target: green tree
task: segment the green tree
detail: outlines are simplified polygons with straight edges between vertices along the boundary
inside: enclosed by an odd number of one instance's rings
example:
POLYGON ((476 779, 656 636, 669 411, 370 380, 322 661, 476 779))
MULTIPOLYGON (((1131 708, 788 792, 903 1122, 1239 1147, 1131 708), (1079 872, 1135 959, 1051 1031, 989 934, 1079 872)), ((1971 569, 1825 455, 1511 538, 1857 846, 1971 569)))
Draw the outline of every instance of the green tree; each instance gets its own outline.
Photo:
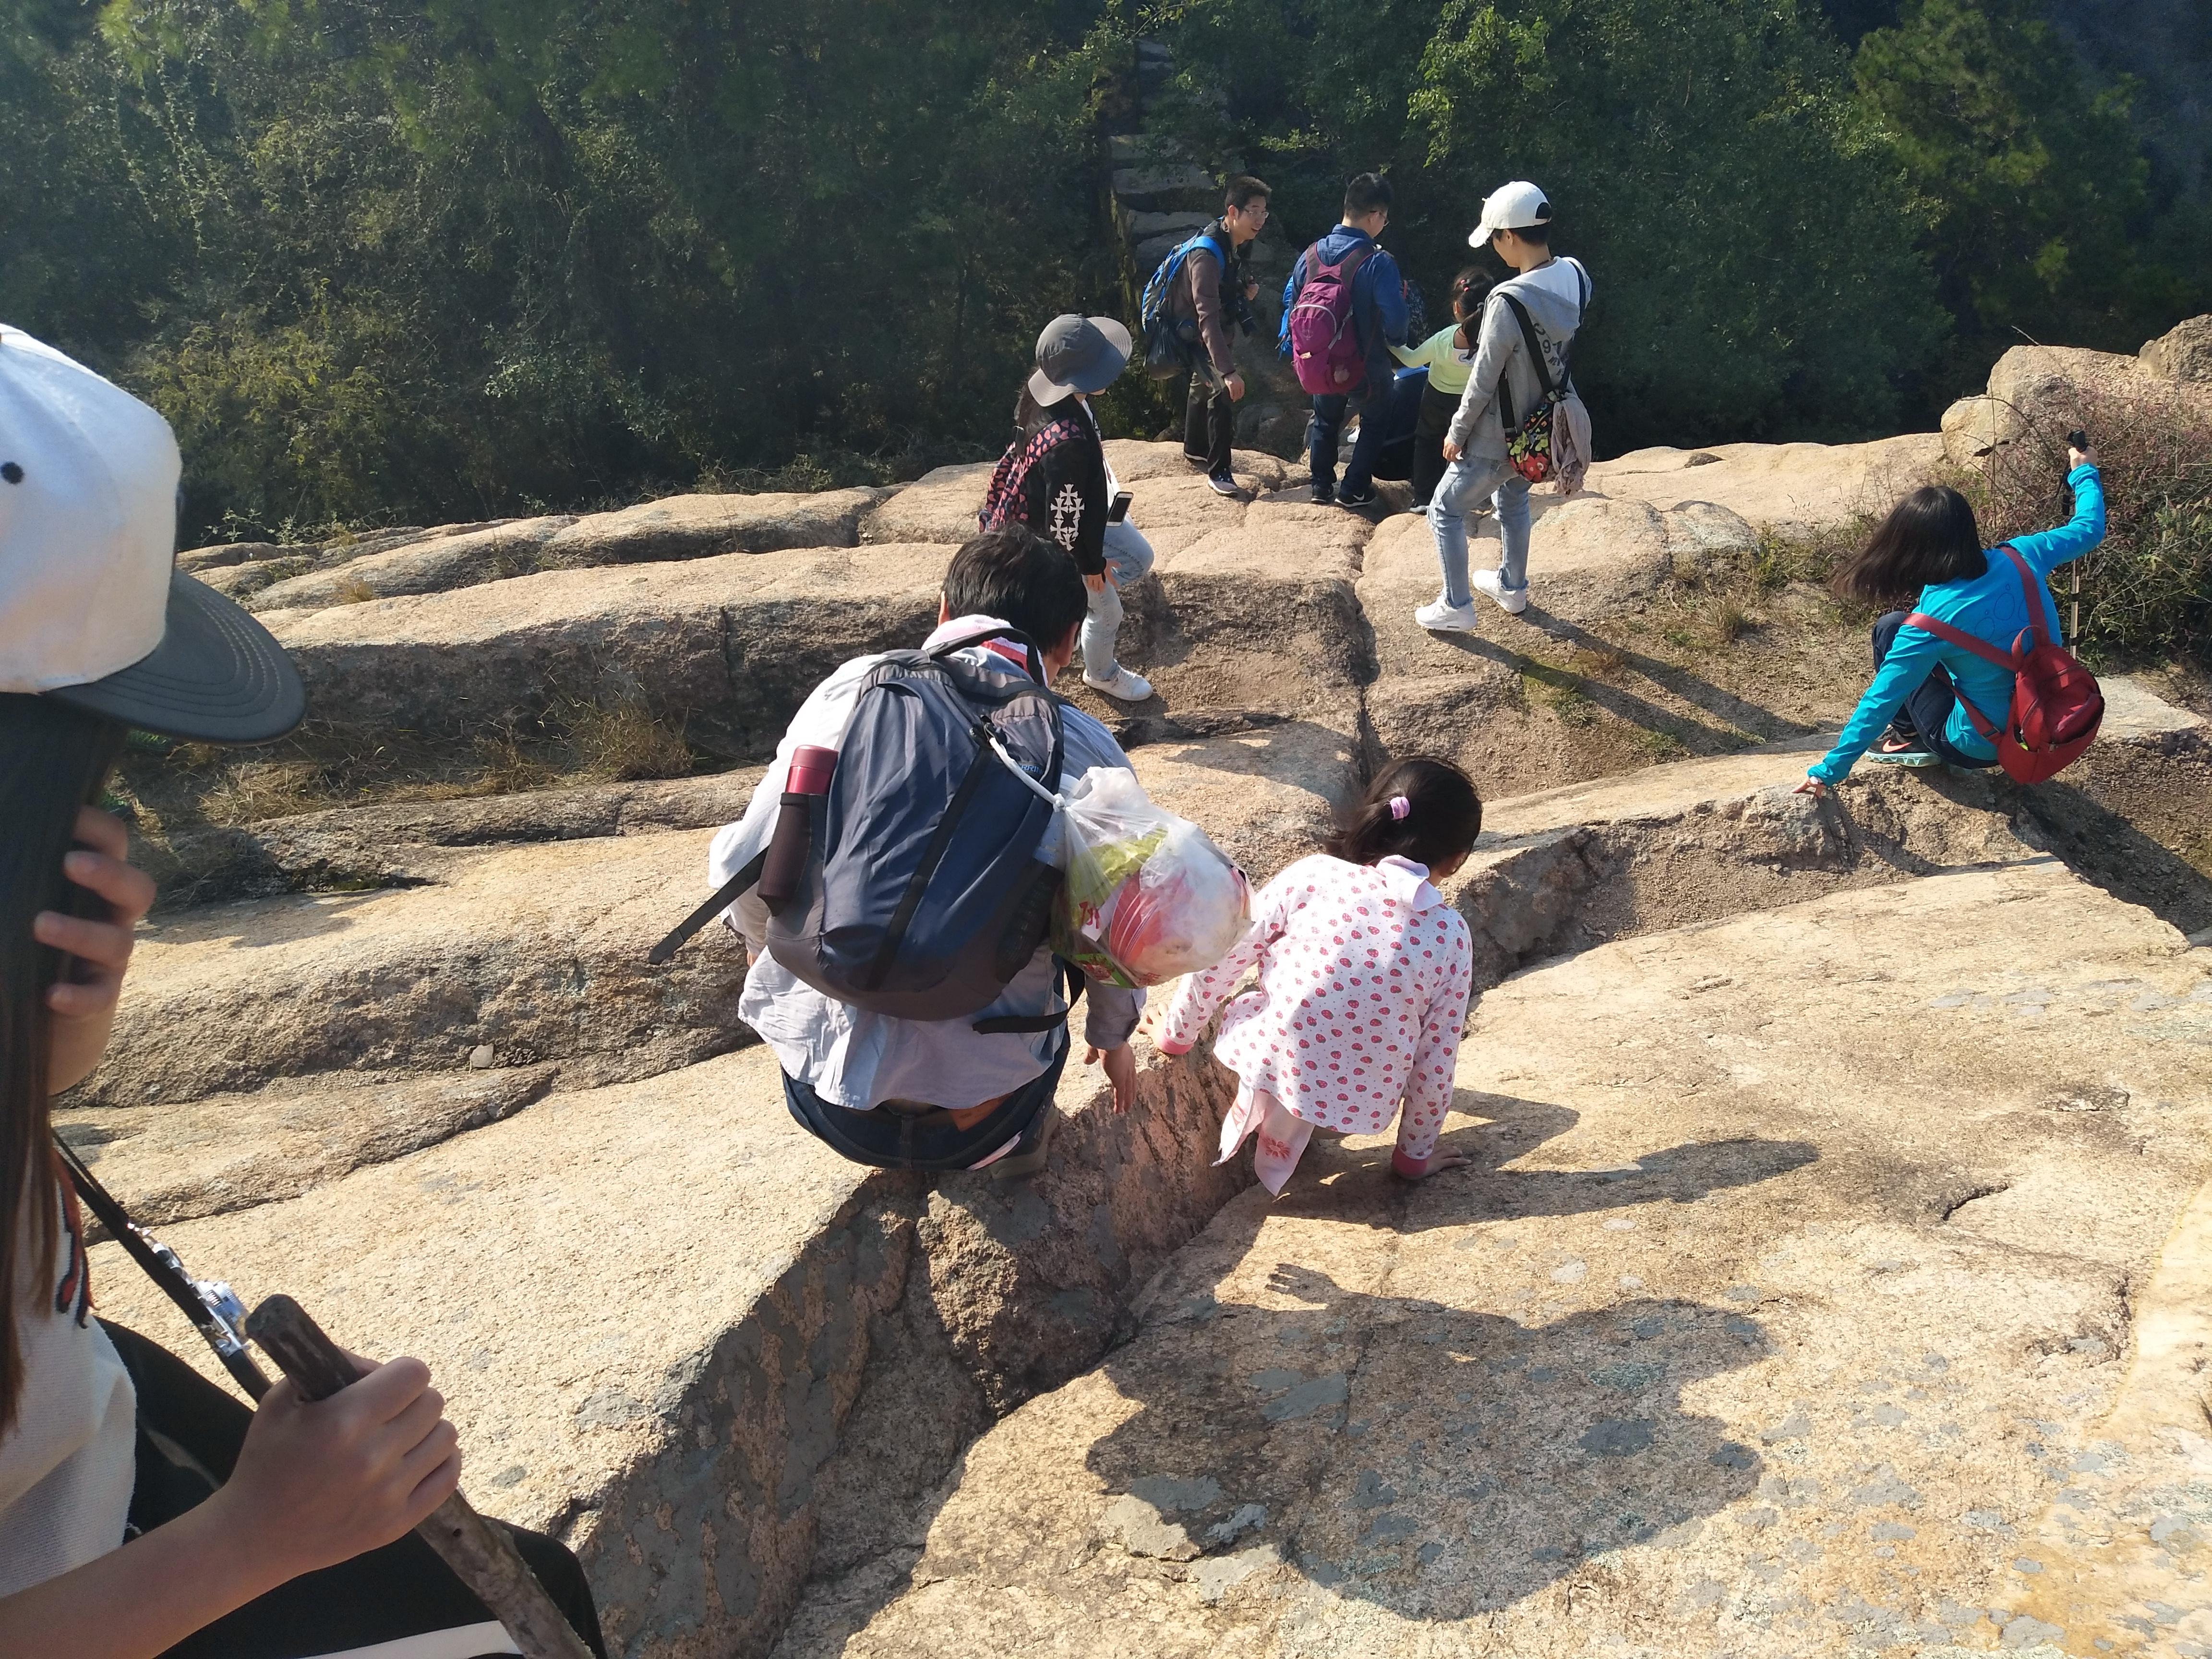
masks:
POLYGON ((1605 450, 1747 438, 1863 435, 1893 428, 1945 325, 1912 243, 1914 204, 1875 127, 1849 98, 1844 59, 1817 9, 1784 0, 1455 0, 1443 7, 1333 0, 1192 0, 1172 13, 1178 44, 1231 88, 1228 106, 1247 147, 1319 179, 1300 236, 1334 215, 1325 190, 1356 167, 1389 161, 1400 198, 1392 240, 1431 292, 1472 255, 1464 240, 1483 194, 1510 177, 1534 178, 1558 204, 1559 246, 1589 263, 1599 292, 1577 360, 1605 450))
POLYGON ((1959 321, 1962 384, 2022 332, 2048 341, 2130 350, 2172 321, 2190 286, 2142 248, 2149 226, 2148 165, 2129 120, 2130 82, 2092 90, 2073 52, 2026 0, 1907 0, 1895 26, 1867 34, 1853 63, 1858 94, 1924 206, 1927 241, 1944 302, 1959 321))

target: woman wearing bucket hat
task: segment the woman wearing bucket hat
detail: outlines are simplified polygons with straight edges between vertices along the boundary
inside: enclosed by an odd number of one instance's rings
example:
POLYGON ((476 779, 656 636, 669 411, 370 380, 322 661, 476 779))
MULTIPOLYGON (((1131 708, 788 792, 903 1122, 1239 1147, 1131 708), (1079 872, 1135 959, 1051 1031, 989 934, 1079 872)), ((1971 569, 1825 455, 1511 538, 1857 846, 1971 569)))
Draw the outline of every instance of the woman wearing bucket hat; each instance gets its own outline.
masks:
MULTIPOLYGON (((0 839, 0 1651, 91 1659, 295 1659, 374 1647, 380 1659, 515 1652, 504 1631, 410 1530, 457 1486, 456 1437, 421 1362, 394 1359, 313 1406, 279 1382, 252 1413, 152 1342, 94 1319, 78 1197, 52 1139, 50 1098, 89 1075, 104 1051, 138 921, 154 898, 153 884, 126 863, 124 826, 93 806, 129 726, 212 744, 265 742, 292 729, 306 712, 300 676, 266 629, 229 601, 173 568, 179 456, 168 426, 152 409, 26 334, 0 326, 0 787, 8 830, 0 839)), ((597 1621, 579 1568, 556 1544, 524 1535, 520 1547, 597 1648, 597 1621)))
POLYGON ((1478 624, 1473 594, 1480 591, 1511 615, 1528 606, 1528 481, 1509 459, 1509 428, 1540 408, 1548 385, 1566 386, 1570 349, 1591 294, 1589 275, 1578 260, 1552 254, 1553 205, 1534 184, 1516 180, 1499 187, 1486 199, 1469 245, 1490 249, 1512 272, 1490 293, 1478 331, 1475 361, 1443 447, 1449 466, 1430 501, 1429 515, 1441 570, 1443 589, 1437 600, 1415 611, 1417 623, 1433 631, 1474 631, 1478 624), (1499 568, 1469 574, 1468 520, 1492 501, 1501 530, 1499 568), (1547 357, 1541 368, 1531 353, 1532 336, 1547 357))
POLYGON ((1070 313, 1054 318, 1037 337, 1034 369, 1017 401, 1014 438, 995 470, 978 524, 986 532, 1008 522, 1021 522, 1058 544, 1073 556, 1089 591, 1089 610, 1080 638, 1084 684, 1122 702, 1143 702, 1153 694, 1150 682, 1116 661, 1116 637, 1124 613, 1119 590, 1142 578, 1153 567, 1154 550, 1126 515, 1129 498, 1112 473, 1089 397, 1109 387, 1125 368, 1132 349, 1131 332, 1116 319, 1070 313))

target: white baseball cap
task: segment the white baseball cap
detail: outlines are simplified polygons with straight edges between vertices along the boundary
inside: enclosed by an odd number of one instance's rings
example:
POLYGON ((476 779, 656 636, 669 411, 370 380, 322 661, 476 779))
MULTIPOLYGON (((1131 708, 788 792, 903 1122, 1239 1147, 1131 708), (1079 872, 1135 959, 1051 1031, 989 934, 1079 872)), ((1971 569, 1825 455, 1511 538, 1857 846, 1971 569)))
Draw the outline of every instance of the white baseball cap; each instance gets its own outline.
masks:
POLYGON ((1512 181, 1499 187, 1485 200, 1478 226, 1468 239, 1471 246, 1485 246, 1494 232, 1502 229, 1517 230, 1549 223, 1553 216, 1551 205, 1541 189, 1528 181, 1512 181))
POLYGON ((150 732, 198 741, 249 744, 277 738, 300 723, 307 703, 298 672, 268 630, 232 601, 173 568, 179 454, 168 423, 151 407, 22 331, 0 325, 0 693, 40 693, 150 732))

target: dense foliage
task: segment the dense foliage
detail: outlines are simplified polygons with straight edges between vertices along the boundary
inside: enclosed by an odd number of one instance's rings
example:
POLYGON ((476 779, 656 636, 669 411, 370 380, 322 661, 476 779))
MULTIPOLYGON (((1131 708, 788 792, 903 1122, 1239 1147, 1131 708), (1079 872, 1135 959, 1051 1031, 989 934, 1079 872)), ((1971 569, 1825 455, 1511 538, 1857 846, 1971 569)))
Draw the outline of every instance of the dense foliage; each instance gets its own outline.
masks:
POLYGON ((1295 238, 1325 225, 1348 171, 1387 164, 1401 193, 1392 240, 1433 293, 1462 262, 1474 201, 1506 175, 1543 180, 1602 285, 1583 359, 1605 444, 1858 434, 1928 420, 2020 331, 2124 349, 2212 300, 2202 132, 2182 118, 2211 26, 2184 0, 2156 57, 2163 102, 2056 35, 2018 0, 0 0, 0 312, 153 397, 184 440, 196 530, 449 519, 630 497, 652 489, 886 472, 994 446, 1036 325, 1060 308, 1121 304, 1103 205, 1100 135, 1127 118, 1134 39, 1152 33, 1176 46, 1183 92, 1153 106, 1209 157, 1239 155, 1279 185, 1278 216, 1295 238))

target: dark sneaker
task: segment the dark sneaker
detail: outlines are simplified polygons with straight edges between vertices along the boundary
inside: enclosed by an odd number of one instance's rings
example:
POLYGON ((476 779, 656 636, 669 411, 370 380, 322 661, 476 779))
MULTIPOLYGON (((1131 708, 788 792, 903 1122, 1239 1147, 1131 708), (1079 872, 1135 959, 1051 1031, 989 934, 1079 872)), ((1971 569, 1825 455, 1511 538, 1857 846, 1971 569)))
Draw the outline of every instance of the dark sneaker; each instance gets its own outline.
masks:
POLYGON ((1198 468, 1210 468, 1211 461, 1210 456, 1204 454, 1193 454, 1185 450, 1182 458, 1188 465, 1198 468))
POLYGON ((1231 498, 1238 498, 1241 495, 1240 489, 1232 475, 1209 473, 1207 479, 1208 485, 1218 494, 1231 498))
POLYGON ((1337 493, 1336 505, 1350 508, 1362 508, 1375 504, 1379 497, 1372 486, 1358 492, 1347 488, 1337 493))
POLYGON ((1327 483, 1316 483, 1312 486, 1310 498, 1313 503, 1318 505, 1330 505, 1335 501, 1335 494, 1333 485, 1327 483))

